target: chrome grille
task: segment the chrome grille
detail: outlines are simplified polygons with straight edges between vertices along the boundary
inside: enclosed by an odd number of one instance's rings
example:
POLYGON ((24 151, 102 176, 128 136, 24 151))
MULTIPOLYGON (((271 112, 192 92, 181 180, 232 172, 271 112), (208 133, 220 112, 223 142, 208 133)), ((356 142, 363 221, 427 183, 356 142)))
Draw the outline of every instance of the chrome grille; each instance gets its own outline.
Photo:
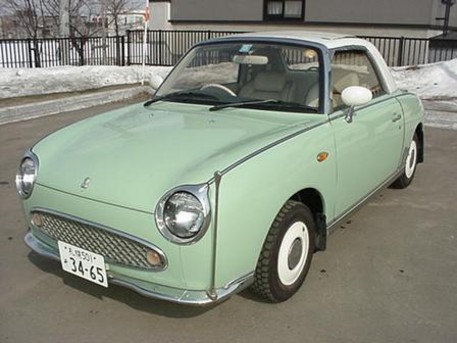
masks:
POLYGON ((108 262, 131 267, 152 270, 159 268, 156 266, 151 266, 146 259, 146 254, 148 250, 152 250, 157 251, 141 243, 108 230, 100 228, 90 224, 45 212, 35 211, 31 213, 40 215, 42 224, 39 226, 34 226, 41 232, 57 241, 59 240, 84 249, 104 256, 105 260, 108 262))

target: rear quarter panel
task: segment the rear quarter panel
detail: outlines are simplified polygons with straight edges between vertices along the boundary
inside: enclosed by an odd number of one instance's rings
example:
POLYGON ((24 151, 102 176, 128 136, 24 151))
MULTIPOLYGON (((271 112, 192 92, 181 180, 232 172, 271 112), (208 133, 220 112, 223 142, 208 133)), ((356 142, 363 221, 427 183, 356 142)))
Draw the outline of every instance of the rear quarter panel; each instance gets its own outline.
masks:
POLYGON ((419 98, 415 95, 411 93, 400 93, 396 98, 400 104, 402 108, 404 117, 405 133, 405 149, 409 148, 410 143, 418 126, 423 123, 424 119, 424 109, 422 104, 419 98))

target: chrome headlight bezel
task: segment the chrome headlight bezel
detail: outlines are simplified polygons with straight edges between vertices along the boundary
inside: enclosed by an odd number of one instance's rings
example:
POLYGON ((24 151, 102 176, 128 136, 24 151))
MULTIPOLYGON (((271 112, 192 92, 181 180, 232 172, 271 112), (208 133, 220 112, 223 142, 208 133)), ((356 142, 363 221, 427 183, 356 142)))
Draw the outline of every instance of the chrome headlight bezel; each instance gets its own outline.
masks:
POLYGON ((33 191, 34 185, 35 185, 38 172, 39 168, 39 161, 37 156, 31 151, 27 151, 24 155, 18 167, 17 173, 15 179, 15 183, 17 192, 21 198, 26 199, 30 197, 33 191), (29 175, 32 177, 30 189, 25 189, 24 184, 24 180, 23 165, 26 160, 32 161, 33 165, 33 173, 29 175))
POLYGON ((211 214, 210 204, 208 196, 209 188, 207 184, 203 184, 199 185, 188 185, 175 188, 165 194, 158 203, 155 210, 155 219, 157 227, 162 235, 168 240, 174 243, 185 245, 193 244, 199 241, 204 235, 208 229, 210 224, 211 214), (166 208, 167 203, 176 193, 184 193, 189 194, 198 200, 202 209, 203 221, 197 233, 190 237, 181 237, 173 233, 173 229, 167 226, 164 213, 166 208))

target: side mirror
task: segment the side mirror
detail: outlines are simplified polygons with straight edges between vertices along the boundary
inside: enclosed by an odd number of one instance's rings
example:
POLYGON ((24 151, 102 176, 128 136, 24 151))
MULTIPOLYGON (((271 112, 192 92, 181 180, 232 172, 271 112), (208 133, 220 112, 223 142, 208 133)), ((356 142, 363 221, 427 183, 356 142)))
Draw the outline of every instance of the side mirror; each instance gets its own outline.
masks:
POLYGON ((356 86, 352 86, 345 88, 342 92, 341 96, 343 103, 349 107, 348 111, 345 117, 345 119, 348 123, 352 122, 354 114, 354 107, 357 106, 364 105, 371 101, 373 96, 372 92, 368 89, 364 87, 356 86))
POLYGON ((157 90, 159 88, 163 81, 163 79, 162 77, 157 75, 153 75, 150 80, 149 83, 151 87, 155 90, 157 90))
POLYGON ((371 101, 373 96, 371 91, 365 87, 355 86, 350 86, 343 90, 341 95, 343 103, 349 106, 358 106, 363 105, 371 101))

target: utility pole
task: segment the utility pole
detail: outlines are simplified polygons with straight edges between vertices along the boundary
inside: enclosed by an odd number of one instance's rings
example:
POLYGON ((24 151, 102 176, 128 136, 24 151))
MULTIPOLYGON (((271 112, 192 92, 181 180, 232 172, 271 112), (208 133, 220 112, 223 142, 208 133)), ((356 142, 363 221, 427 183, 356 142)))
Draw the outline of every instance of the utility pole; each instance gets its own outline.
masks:
POLYGON ((443 36, 445 36, 446 37, 449 31, 449 26, 450 10, 452 5, 454 5, 455 1, 456 0, 441 0, 442 3, 445 4, 445 13, 444 17, 438 17, 434 19, 438 20, 442 20, 443 22, 443 36))
POLYGON ((69 42, 70 34, 70 25, 69 4, 70 0, 60 0, 59 7, 59 34, 60 38, 63 38, 60 43, 60 60, 62 65, 66 65, 70 64, 70 46, 69 42))
POLYGON ((107 7, 106 0, 101 0, 102 12, 102 64, 105 65, 107 64, 107 29, 106 25, 108 20, 107 17, 107 7))

